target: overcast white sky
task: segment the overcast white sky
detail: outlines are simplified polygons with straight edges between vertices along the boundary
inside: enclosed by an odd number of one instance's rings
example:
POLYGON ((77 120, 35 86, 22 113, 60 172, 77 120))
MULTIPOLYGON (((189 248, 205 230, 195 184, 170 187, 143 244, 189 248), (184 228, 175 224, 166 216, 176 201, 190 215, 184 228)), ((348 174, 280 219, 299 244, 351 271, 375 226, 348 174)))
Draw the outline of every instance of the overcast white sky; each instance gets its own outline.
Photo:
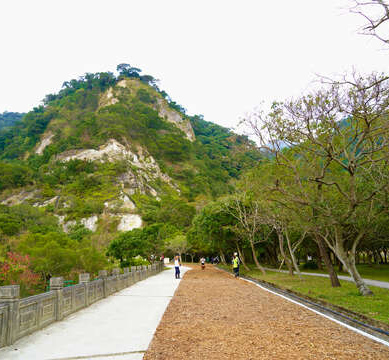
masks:
POLYGON ((305 91, 317 74, 334 75, 354 67, 361 72, 388 71, 389 54, 379 41, 356 34, 363 21, 356 15, 348 14, 344 8, 350 4, 350 0, 279 0, 275 1, 247 0, 192 0, 55 0, 0 1, 0 110, 24 112, 39 104, 46 94, 58 91, 64 81, 77 77, 86 72, 114 71, 119 63, 128 63, 161 80, 160 87, 166 91, 191 114, 203 114, 206 120, 228 127, 235 127, 239 117, 263 101, 281 100, 305 91))

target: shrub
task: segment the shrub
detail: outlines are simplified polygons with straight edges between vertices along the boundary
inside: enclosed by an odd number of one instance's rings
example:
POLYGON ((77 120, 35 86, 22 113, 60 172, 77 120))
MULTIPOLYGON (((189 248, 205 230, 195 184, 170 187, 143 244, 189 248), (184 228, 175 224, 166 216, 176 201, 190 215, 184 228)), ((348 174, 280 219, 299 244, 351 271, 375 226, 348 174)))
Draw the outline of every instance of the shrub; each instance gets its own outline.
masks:
POLYGON ((318 269, 318 265, 316 261, 314 260, 310 260, 305 263, 304 262, 303 269, 308 269, 313 270, 318 269))

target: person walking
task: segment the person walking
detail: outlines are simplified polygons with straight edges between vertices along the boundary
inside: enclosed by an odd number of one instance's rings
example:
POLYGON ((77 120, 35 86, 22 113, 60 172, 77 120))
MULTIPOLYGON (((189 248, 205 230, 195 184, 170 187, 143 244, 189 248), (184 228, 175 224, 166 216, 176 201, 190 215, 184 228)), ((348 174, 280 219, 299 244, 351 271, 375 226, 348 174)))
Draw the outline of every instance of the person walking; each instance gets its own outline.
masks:
POLYGON ((205 268, 205 261, 206 261, 204 257, 203 256, 200 260, 202 270, 206 269, 205 268))
POLYGON ((178 255, 176 255, 174 259, 175 273, 175 277, 176 279, 180 279, 180 271, 181 263, 180 259, 178 255))
POLYGON ((239 277, 239 267, 240 263, 239 258, 237 253, 235 252, 233 256, 232 265, 233 263, 233 271, 236 278, 239 277))

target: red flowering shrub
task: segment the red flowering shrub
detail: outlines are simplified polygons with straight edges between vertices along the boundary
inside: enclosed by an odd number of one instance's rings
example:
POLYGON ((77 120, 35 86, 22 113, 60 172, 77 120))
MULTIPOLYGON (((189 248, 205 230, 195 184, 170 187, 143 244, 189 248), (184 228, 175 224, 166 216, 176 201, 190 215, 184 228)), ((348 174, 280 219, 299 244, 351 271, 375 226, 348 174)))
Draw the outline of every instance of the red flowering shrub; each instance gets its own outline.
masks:
POLYGON ((18 253, 12 252, 8 252, 4 261, 0 263, 0 285, 20 285, 21 289, 21 295, 24 296, 35 294, 40 287, 41 289, 43 284, 40 275, 33 272, 30 267, 30 260, 28 255, 22 255, 18 253))

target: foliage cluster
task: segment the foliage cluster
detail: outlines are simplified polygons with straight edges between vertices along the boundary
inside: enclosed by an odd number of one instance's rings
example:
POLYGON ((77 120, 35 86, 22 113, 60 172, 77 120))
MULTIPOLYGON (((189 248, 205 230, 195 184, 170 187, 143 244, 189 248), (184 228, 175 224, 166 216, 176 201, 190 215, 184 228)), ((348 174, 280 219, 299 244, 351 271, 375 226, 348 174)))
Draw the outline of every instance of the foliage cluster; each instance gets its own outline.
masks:
POLYGON ((12 112, 4 111, 6 112, 0 113, 0 130, 3 128, 9 127, 14 125, 21 120, 21 119, 24 115, 24 113, 12 112))

